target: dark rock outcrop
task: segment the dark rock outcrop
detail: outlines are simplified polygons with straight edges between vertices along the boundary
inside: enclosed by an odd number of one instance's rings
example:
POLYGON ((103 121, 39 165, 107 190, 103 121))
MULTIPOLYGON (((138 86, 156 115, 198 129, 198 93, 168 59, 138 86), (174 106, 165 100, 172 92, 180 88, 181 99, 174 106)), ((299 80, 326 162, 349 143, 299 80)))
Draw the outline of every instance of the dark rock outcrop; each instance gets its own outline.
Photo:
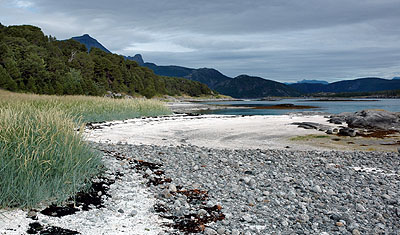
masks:
POLYGON ((386 111, 384 110, 363 110, 358 112, 352 113, 343 113, 331 116, 329 121, 332 123, 346 122, 350 128, 361 128, 371 130, 393 130, 400 131, 400 113, 386 111))
POLYGON ((347 127, 339 129, 339 133, 338 134, 342 136, 346 136, 355 137, 357 135, 357 131, 351 128, 348 128, 347 127))

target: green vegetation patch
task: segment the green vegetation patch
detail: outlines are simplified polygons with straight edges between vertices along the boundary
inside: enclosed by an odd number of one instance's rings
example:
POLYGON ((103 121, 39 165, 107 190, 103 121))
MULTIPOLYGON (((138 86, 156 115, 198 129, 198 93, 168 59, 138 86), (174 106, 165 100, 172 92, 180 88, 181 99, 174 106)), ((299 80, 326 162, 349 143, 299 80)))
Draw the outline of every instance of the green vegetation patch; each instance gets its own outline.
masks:
POLYGON ((290 138, 291 141, 307 141, 313 139, 318 139, 331 138, 327 135, 317 135, 309 134, 311 135, 299 136, 298 136, 290 138))
POLYGON ((82 139, 82 134, 74 131, 77 123, 72 121, 72 117, 57 109, 40 110, 30 106, 21 105, 16 107, 11 106, 0 109, 0 207, 31 207, 43 201, 60 202, 77 192, 92 176, 99 172, 100 160, 100 155, 93 151, 82 139))
POLYGON ((84 188, 89 179, 100 172, 101 166, 101 155, 92 149, 83 139, 83 132, 77 132, 76 129, 83 130, 84 122, 95 121, 117 120, 142 116, 152 116, 170 114, 170 110, 158 101, 141 99, 117 100, 105 98, 80 96, 62 97, 24 94, 18 94, 0 90, 0 208, 17 207, 33 207, 43 202, 48 203, 60 203, 84 188))

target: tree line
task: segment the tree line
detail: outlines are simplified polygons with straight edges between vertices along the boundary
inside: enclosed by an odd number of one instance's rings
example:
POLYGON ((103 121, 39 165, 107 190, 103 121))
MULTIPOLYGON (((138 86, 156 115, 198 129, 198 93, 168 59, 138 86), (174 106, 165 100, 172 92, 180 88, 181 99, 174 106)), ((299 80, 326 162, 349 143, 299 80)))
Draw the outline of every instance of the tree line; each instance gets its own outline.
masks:
POLYGON ((74 40, 57 41, 55 37, 44 35, 40 28, 28 25, 6 27, 0 24, 0 87, 11 91, 30 92, 39 94, 76 95, 102 95, 109 91, 134 95, 142 95, 149 98, 158 95, 187 95, 192 96, 209 95, 215 93, 204 84, 186 79, 160 76, 154 74, 152 70, 138 65, 135 61, 127 60, 122 56, 105 52, 97 48, 92 48, 89 53, 84 45, 74 40))

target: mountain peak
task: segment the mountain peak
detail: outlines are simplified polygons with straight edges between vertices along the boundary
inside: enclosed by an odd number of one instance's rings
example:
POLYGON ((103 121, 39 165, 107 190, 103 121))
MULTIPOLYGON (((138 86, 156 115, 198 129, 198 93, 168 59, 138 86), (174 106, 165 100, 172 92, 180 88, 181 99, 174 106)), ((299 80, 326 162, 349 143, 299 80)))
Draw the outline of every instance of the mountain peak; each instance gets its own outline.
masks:
POLYGON ((89 40, 87 39, 98 41, 92 37, 88 34, 82 34, 84 35, 72 37, 72 39, 76 40, 77 39, 84 39, 89 40))
POLYGON ((132 57, 130 56, 125 56, 126 59, 134 61, 136 61, 141 67, 144 63, 144 61, 141 54, 137 54, 132 57))
POLYGON ((98 48, 108 53, 112 53, 110 51, 101 44, 95 39, 93 38, 88 34, 83 34, 82 36, 78 36, 72 37, 72 39, 79 42, 83 44, 87 47, 87 48, 89 52, 92 47, 98 48))
POLYGON ((236 78, 241 78, 252 77, 246 74, 241 74, 235 77, 236 78))

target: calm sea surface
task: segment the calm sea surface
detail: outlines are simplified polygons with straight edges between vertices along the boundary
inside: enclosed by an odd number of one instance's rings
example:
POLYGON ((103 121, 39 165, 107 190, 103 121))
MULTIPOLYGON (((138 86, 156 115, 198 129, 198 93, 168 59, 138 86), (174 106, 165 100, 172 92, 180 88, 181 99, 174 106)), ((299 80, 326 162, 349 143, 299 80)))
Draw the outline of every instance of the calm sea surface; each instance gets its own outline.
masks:
POLYGON ((357 101, 315 101, 304 99, 284 99, 277 101, 235 101, 213 102, 207 102, 206 104, 237 106, 248 106, 252 107, 261 106, 269 106, 283 104, 285 104, 316 106, 320 108, 308 109, 290 109, 286 110, 278 109, 263 109, 241 108, 226 109, 207 111, 201 111, 201 113, 210 114, 242 115, 279 115, 296 112, 305 112, 303 111, 312 112, 339 113, 344 112, 354 112, 366 109, 382 109, 395 112, 400 112, 400 99, 357 99, 357 101))

